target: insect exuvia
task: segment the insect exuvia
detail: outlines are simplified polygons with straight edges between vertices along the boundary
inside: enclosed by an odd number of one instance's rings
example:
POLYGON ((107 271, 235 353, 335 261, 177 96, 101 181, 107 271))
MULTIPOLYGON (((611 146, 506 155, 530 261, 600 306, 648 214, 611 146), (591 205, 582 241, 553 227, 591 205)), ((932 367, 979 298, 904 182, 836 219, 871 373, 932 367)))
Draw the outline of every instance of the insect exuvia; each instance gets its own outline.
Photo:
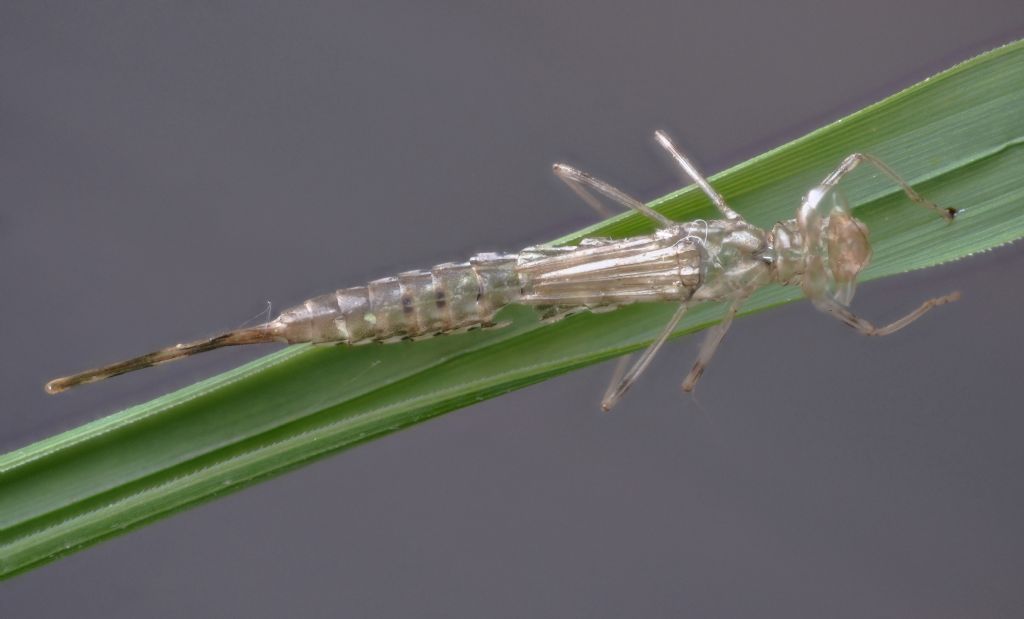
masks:
POLYGON ((595 210, 603 210, 594 191, 652 220, 659 228, 652 234, 623 239, 587 238, 572 247, 529 247, 516 254, 483 253, 466 262, 441 264, 424 271, 411 271, 316 297, 283 312, 273 321, 190 343, 180 344, 114 364, 51 381, 45 387, 51 393, 221 347, 271 342, 360 344, 422 338, 494 325, 494 316, 504 305, 515 304, 534 306, 545 320, 556 320, 581 310, 602 311, 638 302, 675 302, 680 306, 655 340, 627 372, 617 372, 601 404, 609 411, 644 370, 693 303, 724 300, 728 305, 720 322, 709 330, 682 388, 691 392, 744 302, 753 291, 768 284, 799 285, 816 307, 866 335, 890 335, 935 307, 958 299, 958 292, 927 300, 912 312, 886 326, 877 327, 849 310, 858 275, 872 257, 867 231, 834 189, 841 179, 861 163, 869 163, 901 188, 910 200, 951 221, 958 211, 939 207, 919 195, 887 165, 868 154, 852 153, 827 177, 805 195, 794 217, 765 230, 751 225, 736 212, 662 132, 655 133, 657 141, 713 202, 723 219, 709 221, 675 222, 596 177, 559 163, 553 171, 595 210))

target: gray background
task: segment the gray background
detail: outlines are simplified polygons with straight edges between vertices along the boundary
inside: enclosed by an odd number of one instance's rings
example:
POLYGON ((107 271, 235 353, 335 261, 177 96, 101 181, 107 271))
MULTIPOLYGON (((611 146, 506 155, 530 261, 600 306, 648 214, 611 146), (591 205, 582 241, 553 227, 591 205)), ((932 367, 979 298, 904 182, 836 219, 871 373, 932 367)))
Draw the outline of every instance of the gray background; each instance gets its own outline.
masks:
MULTIPOLYGON (((0 8, 0 243, 2 446, 12 448, 234 366, 267 350, 225 351, 52 398, 40 390, 47 378, 237 325, 273 302, 277 309, 324 290, 485 250, 512 249, 558 236, 593 221, 591 212, 549 175, 551 161, 571 161, 648 200, 680 183, 650 139, 653 129, 666 128, 710 171, 717 171, 848 113, 980 51, 1024 35, 1024 5, 1020 1, 860 2, 594 4, 498 3, 4 3, 0 8)), ((697 406, 677 389, 695 353, 694 339, 671 344, 612 416, 596 409, 611 367, 590 368, 456 412, 115 539, 0 585, 0 615, 20 616, 283 616, 1018 616, 1024 600, 1024 456, 1019 398, 1023 252, 1019 244, 944 267, 864 286, 857 305, 867 317, 891 317, 926 297, 960 288, 965 298, 891 339, 862 339, 801 303, 739 321, 700 386, 697 406)))

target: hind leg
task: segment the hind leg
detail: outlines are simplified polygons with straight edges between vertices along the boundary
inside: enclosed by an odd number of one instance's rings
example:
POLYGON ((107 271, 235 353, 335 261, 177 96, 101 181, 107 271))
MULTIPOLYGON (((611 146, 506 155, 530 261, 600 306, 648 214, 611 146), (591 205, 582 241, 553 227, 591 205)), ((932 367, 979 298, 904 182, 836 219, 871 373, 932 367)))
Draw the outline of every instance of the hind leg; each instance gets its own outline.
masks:
POLYGON ((663 215, 653 210, 642 202, 632 197, 604 181, 565 164, 557 163, 553 167, 554 173, 574 191, 577 195, 602 216, 606 217, 610 214, 601 202, 588 189, 592 189, 612 200, 643 215, 661 227, 670 227, 675 223, 663 215))
POLYGON ((687 305, 683 302, 652 344, 646 349, 638 360, 625 374, 620 376, 621 372, 628 357, 623 358, 606 392, 601 405, 603 410, 610 411, 618 401, 632 385, 649 365, 658 351, 675 329, 687 311, 687 305))

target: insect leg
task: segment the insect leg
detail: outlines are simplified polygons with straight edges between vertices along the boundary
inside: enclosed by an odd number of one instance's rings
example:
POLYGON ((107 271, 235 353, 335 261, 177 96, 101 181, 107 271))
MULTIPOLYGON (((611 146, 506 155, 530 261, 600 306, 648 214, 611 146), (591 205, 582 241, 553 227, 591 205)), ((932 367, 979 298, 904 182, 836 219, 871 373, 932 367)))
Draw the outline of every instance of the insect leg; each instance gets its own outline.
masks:
POLYGON ((663 215, 655 211, 640 201, 628 195, 611 185, 587 173, 583 172, 565 164, 557 163, 553 165, 553 172, 574 191, 577 195, 602 216, 606 216, 610 214, 600 201, 587 189, 588 186, 601 194, 622 205, 638 212, 662 227, 670 227, 674 225, 672 221, 663 215))
POLYGON ((921 306, 906 315, 887 325, 878 328, 868 321, 858 316, 847 308, 831 300, 816 301, 815 305, 820 309, 832 315, 849 326, 868 336, 883 336, 896 332, 919 318, 935 307, 956 301, 961 297, 958 291, 943 296, 926 300, 921 306))
POLYGON ((833 189, 843 177, 855 169, 861 162, 865 162, 873 166, 901 188, 910 200, 924 207, 934 211, 947 220, 952 220, 958 212, 956 208, 942 208, 918 194, 906 181, 897 174, 886 164, 876 157, 863 153, 853 153, 845 158, 837 168, 822 181, 822 186, 833 189))
POLYGON ((605 411, 610 411, 648 366, 658 351, 675 329, 687 311, 687 305, 683 302, 655 340, 642 354, 630 370, 620 377, 623 362, 620 363, 602 400, 601 408, 605 411))
POLYGON ((742 217, 727 204, 723 196, 714 189, 709 182, 690 160, 681 153, 674 145, 665 133, 659 130, 655 132, 656 139, 659 143, 683 169, 686 173, 704 192, 708 196, 725 219, 742 221, 742 217))
POLYGON ((710 361, 731 325, 742 303, 746 299, 746 295, 733 300, 722 320, 717 324, 710 328, 702 344, 695 362, 690 372, 682 383, 682 387, 685 392, 691 392, 701 377, 707 365, 710 361))

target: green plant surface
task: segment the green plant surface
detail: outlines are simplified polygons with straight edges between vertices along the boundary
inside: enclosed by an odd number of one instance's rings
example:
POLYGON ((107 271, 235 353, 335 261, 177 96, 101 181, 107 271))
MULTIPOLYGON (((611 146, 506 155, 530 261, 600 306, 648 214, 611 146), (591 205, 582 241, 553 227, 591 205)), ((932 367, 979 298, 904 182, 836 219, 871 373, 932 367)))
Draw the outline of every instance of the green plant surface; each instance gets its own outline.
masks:
MULTIPOLYGON (((226 373, 23 448, 0 457, 0 576, 15 574, 143 524, 335 452, 466 405, 645 346, 675 310, 674 305, 631 306, 608 314, 576 316, 552 325, 541 325, 526 308, 507 308, 499 316, 509 327, 419 342, 357 348, 294 346, 226 373)), ((828 126, 714 176, 712 181, 736 209, 760 227, 792 217, 800 197, 851 152, 866 151, 881 157, 931 199, 963 210, 951 225, 907 201, 897 189, 867 171, 855 173, 843 190, 872 233, 875 260, 863 279, 870 280, 951 261, 1024 237, 1024 42, 1018 42, 977 57, 828 126)), ((688 187, 651 203, 656 209, 677 220, 715 217, 709 202, 695 187, 688 187)), ((554 242, 571 243, 585 236, 623 236, 651 232, 650 224, 639 216, 624 214, 554 242)), ((759 291, 743 309, 746 314, 798 299, 800 290, 775 286, 759 291)), ((723 309, 709 304, 692 310, 676 334, 691 333, 714 323, 723 309)))

